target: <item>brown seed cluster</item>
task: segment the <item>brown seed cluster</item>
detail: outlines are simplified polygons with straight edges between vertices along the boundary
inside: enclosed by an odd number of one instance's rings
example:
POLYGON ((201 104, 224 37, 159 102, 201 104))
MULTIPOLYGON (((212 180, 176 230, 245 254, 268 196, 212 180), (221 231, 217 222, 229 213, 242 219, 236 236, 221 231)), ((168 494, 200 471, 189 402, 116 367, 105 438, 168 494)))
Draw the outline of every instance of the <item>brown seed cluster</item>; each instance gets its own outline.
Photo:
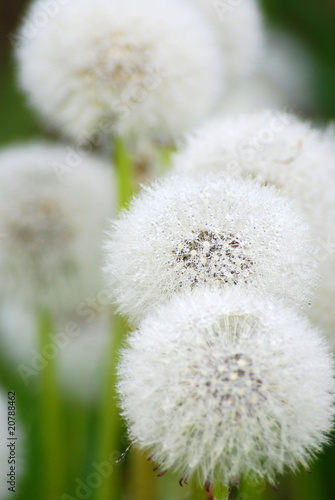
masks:
POLYGON ((246 255, 246 251, 239 239, 231 233, 226 233, 222 231, 213 231, 203 230, 196 234, 193 240, 188 240, 180 244, 178 248, 173 251, 178 271, 182 276, 186 274, 191 280, 191 285, 208 282, 222 285, 226 284, 235 285, 241 282, 247 283, 253 271, 254 262, 246 255))

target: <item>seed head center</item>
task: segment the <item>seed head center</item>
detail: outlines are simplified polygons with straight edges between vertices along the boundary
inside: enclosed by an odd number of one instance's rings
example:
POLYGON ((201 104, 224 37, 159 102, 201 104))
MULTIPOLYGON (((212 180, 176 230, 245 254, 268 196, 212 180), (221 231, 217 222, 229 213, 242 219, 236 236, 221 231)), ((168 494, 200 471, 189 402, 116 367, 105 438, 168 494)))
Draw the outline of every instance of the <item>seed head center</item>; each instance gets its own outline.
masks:
POLYGON ((192 279, 193 285, 199 282, 208 282, 220 284, 236 284, 240 282, 247 282, 253 271, 252 268, 254 264, 251 258, 247 256, 246 251, 241 242, 233 233, 215 232, 204 230, 194 236, 194 240, 187 240, 180 244, 177 249, 173 251, 178 271, 183 274, 190 272, 194 275, 192 279))

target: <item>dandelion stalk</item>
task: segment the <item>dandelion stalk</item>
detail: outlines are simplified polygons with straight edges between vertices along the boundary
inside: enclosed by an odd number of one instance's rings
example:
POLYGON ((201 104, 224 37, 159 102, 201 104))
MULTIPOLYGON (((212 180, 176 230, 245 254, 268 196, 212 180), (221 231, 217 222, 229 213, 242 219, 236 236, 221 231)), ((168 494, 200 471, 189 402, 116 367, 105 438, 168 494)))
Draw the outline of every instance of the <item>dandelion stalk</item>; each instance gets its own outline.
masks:
MULTIPOLYGON (((111 320, 112 330, 110 336, 110 344, 108 352, 108 359, 102 407, 101 420, 99 429, 98 458, 101 462, 108 460, 108 457, 118 449, 122 426, 116 399, 117 364, 118 360, 119 350, 127 331, 127 325, 125 320, 118 315, 114 313, 111 320)), ((123 208, 129 201, 133 194, 135 185, 134 176, 134 163, 127 150, 124 140, 121 138, 116 138, 113 147, 113 160, 117 182, 118 192, 118 205, 119 209, 123 208)), ((109 497, 115 500, 121 499, 122 495, 122 490, 120 476, 116 471, 111 476, 104 481, 97 493, 97 500, 104 500, 109 497)))
MULTIPOLYGON (((118 450, 121 431, 121 420, 116 400, 116 370, 118 359, 118 352, 126 331, 126 325, 124 320, 118 315, 114 314, 112 318, 112 331, 110 337, 110 345, 107 355, 108 362, 107 366, 103 400, 102 401, 102 411, 99 429, 99 436, 98 463, 108 461, 110 456, 118 450)), ((110 476, 106 478, 97 492, 97 500, 104 500, 108 498, 115 500, 120 500, 122 497, 122 488, 120 475, 114 470, 110 476)))
POLYGON ((163 146, 157 149, 157 160, 160 166, 161 175, 166 173, 170 170, 172 162, 172 155, 177 151, 174 145, 166 145, 168 146, 163 146))
MULTIPOLYGON (((65 471, 63 447, 63 438, 61 426, 61 406, 56 377, 56 364, 54 359, 49 358, 45 367, 41 373, 40 408, 40 415, 41 419, 40 424, 43 466, 41 469, 44 476, 42 480, 41 485, 44 497, 53 500, 58 500, 64 491, 64 475, 65 471)), ((47 311, 43 310, 38 313, 38 322, 41 351, 44 352, 44 347, 50 343, 50 333, 53 333, 54 327, 53 317, 47 311)))
POLYGON ((87 441, 89 418, 89 410, 87 404, 76 401, 70 407, 67 417, 68 421, 67 446, 69 455, 74 458, 68 466, 69 471, 68 476, 72 485, 75 485, 75 479, 81 476, 84 468, 85 454, 87 446, 87 441))
POLYGON ((114 142, 113 154, 113 158, 116 169, 116 173, 118 193, 118 205, 120 209, 128 203, 134 192, 135 188, 135 180, 134 162, 129 153, 124 141, 121 137, 117 137, 114 142))

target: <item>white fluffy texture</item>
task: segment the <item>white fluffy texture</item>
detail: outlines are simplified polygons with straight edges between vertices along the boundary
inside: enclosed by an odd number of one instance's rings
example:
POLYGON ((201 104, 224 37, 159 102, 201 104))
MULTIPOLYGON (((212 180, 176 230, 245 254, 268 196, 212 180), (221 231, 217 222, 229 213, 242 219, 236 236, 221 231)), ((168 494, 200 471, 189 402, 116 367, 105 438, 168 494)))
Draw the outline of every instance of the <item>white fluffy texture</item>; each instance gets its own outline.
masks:
MULTIPOLYGON (((9 437, 8 432, 8 397, 1 389, 0 396, 0 500, 12 498, 13 493, 7 489, 11 486, 7 482, 8 478, 7 475, 10 471, 10 466, 15 464, 8 464, 8 460, 10 449, 6 446, 10 442, 6 439, 9 437)), ((18 491, 19 481, 22 474, 24 452, 23 451, 23 435, 22 430, 18 422, 17 411, 15 417, 15 437, 17 438, 16 445, 16 461, 15 465, 16 471, 16 491, 18 491)))
POLYGON ((299 307, 306 306, 315 284, 316 264, 310 243, 309 230, 289 202, 278 195, 274 188, 259 187, 252 182, 235 180, 228 176, 200 178, 192 178, 175 176, 164 180, 144 189, 114 224, 106 248, 107 254, 105 271, 111 293, 121 312, 136 320, 177 292, 206 283, 209 287, 218 283, 221 287, 239 286, 270 292, 282 296, 299 307))
POLYGON ((293 115, 273 110, 267 110, 243 115, 234 115, 208 122, 188 138, 185 147, 174 158, 174 172, 185 174, 218 174, 226 172, 237 177, 254 179, 263 185, 274 185, 283 194, 288 196, 305 215, 308 222, 318 234, 323 236, 331 230, 335 233, 334 225, 335 191, 334 173, 335 167, 335 137, 333 133, 311 127, 310 123, 301 121, 293 115))
MULTIPOLYGON (((89 311, 87 307, 87 320, 70 314, 66 319, 57 321, 57 332, 55 337, 50 336, 50 352, 56 352, 59 379, 63 393, 68 397, 80 401, 90 402, 100 400, 103 375, 106 365, 109 341, 108 314, 89 311), (76 334, 71 337, 67 333, 67 326, 69 322, 77 324, 76 334)), ((37 323, 36 318, 29 309, 17 303, 4 303, 0 309, 0 345, 3 352, 20 368, 19 373, 27 374, 28 383, 35 384, 39 382, 39 376, 30 375, 29 370, 35 371, 35 363, 40 364, 40 357, 48 357, 40 350, 37 332, 37 323)))
POLYGON ((304 216, 313 230, 318 256, 322 261, 321 270, 322 277, 311 312, 311 317, 322 325, 335 346, 335 253, 334 249, 335 239, 335 138, 333 127, 326 130, 313 128, 308 122, 301 121, 292 115, 276 111, 267 110, 246 115, 232 116, 209 122, 189 137, 183 150, 174 157, 174 172, 183 174, 228 173, 237 177, 252 178, 262 184, 272 184, 291 199, 304 216))
POLYGON ((221 115, 234 112, 256 111, 268 107, 274 107, 312 114, 317 105, 314 86, 314 70, 313 63, 304 46, 296 39, 281 31, 274 30, 267 33, 265 47, 257 71, 249 78, 229 87, 224 97, 220 110, 221 115))
MULTIPOLYGON (((125 133, 152 136, 161 140, 171 140, 201 121, 211 112, 221 94, 224 80, 223 65, 216 33, 189 0, 182 2, 178 0, 91 0, 73 0, 61 8, 58 13, 50 19, 47 25, 32 37, 26 38, 17 51, 19 66, 19 77, 22 88, 29 94, 32 105, 36 107, 45 119, 64 130, 68 134, 76 138, 91 134, 97 128, 104 129, 103 120, 107 128, 121 134, 125 133)), ((19 34, 23 35, 41 8, 41 1, 33 2, 19 34)))
POLYGON ((124 414, 127 421, 131 438, 141 447, 148 449, 163 470, 173 468, 185 477, 197 473, 201 482, 219 480, 227 484, 247 475, 266 478, 273 483, 276 473, 281 473, 287 468, 294 470, 300 462, 306 466, 310 457, 326 441, 325 434, 331 430, 334 411, 334 366, 326 345, 306 319, 279 302, 257 297, 252 293, 244 295, 235 290, 226 292, 200 289, 183 297, 178 296, 146 318, 130 339, 120 364, 118 389, 124 414))
POLYGON ((55 162, 64 165, 69 150, 64 146, 35 143, 37 144, 14 146, 0 152, 0 172, 1 176, 0 197, 0 279, 1 293, 3 297, 17 296, 33 305, 46 305, 53 308, 64 307, 68 310, 82 300, 93 295, 101 289, 101 244, 107 220, 114 212, 114 184, 110 166, 104 161, 91 157, 83 158, 78 168, 64 174, 61 182, 54 171, 55 162))
POLYGON ((193 0, 201 9, 204 16, 208 17, 219 36, 223 57, 226 67, 226 74, 231 84, 255 72, 259 65, 263 51, 264 41, 263 17, 257 0, 244 0, 237 2, 228 2, 224 0, 193 0))

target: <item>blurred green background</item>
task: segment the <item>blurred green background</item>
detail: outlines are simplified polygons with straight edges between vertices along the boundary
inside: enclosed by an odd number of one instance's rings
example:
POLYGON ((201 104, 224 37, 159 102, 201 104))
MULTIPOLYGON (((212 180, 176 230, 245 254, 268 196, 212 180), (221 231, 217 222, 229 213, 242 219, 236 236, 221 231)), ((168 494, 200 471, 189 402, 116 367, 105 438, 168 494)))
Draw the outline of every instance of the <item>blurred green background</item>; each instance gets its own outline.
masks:
MULTIPOLYGON (((282 27, 295 34, 302 42, 310 54, 312 68, 315 79, 315 95, 317 104, 312 117, 321 120, 335 119, 335 0, 260 0, 269 23, 282 27)), ((7 35, 14 32, 28 3, 24 0, 0 0, 0 145, 7 145, 13 142, 46 135, 44 128, 26 104, 25 98, 18 92, 15 80, 15 66, 11 53, 12 49, 7 35)), ((27 450, 24 454, 26 468, 19 492, 11 497, 20 500, 52 500, 45 497, 40 487, 39 480, 42 465, 40 453, 40 439, 37 396, 31 388, 26 388, 1 352, 0 355, 0 370, 1 384, 5 392, 16 390, 19 416, 24 423, 27 441, 27 450)), ((303 470, 296 476, 282 479, 279 492, 274 492, 270 486, 251 488, 247 485, 236 495, 239 500, 264 499, 269 500, 331 500, 335 498, 335 445, 328 447, 313 467, 313 473, 309 474, 303 470)), ((85 478, 90 473, 94 457, 94 445, 97 429, 98 410, 93 406, 80 407, 69 401, 64 406, 64 418, 66 422, 66 443, 68 468, 67 472, 68 486, 67 492, 75 497, 74 478, 79 477, 85 478), (84 443, 78 430, 80 424, 87 430, 84 443)), ((157 498, 147 491, 147 500, 155 500, 187 498, 187 491, 180 493, 177 478, 171 476, 160 479, 160 492, 157 498)), ((120 473, 125 481, 131 481, 120 466, 120 473)), ((127 444, 124 438, 120 444, 120 451, 124 450, 127 444)), ((141 479, 137 477, 137 486, 141 483, 141 479)), ((105 500, 115 500, 107 495, 105 500)), ((132 495, 128 492, 128 499, 132 500, 132 495)), ((126 486, 131 492, 131 484, 126 486)))

